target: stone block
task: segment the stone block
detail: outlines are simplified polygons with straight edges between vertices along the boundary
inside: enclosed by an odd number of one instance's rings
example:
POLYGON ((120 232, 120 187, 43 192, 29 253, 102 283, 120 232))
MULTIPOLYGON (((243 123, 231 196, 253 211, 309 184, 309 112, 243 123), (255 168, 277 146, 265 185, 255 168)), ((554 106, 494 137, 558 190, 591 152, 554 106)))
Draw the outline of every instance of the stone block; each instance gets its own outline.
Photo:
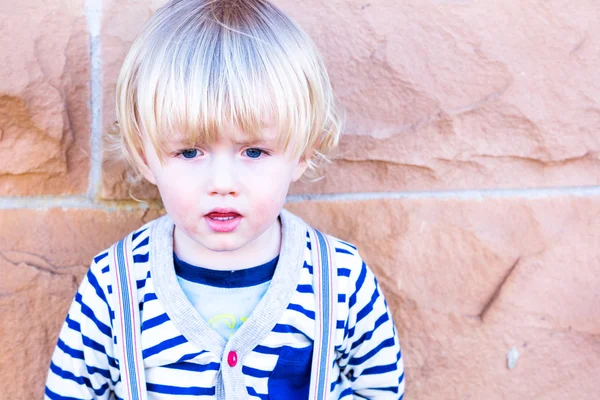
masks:
POLYGON ((533 399, 587 398, 594 390, 599 362, 600 306, 597 290, 600 280, 597 266, 600 260, 600 198, 551 197, 542 199, 513 198, 453 199, 408 199, 335 202, 319 201, 289 202, 285 208, 299 215, 319 229, 355 244, 378 278, 396 321, 407 365, 407 396, 420 399, 533 399), (506 354, 513 345, 522 355, 514 370, 507 370, 506 354), (566 373, 570 374, 568 380, 560 376, 566 373))
POLYGON ((600 85, 595 77, 600 64, 600 27, 597 23, 597 3, 587 0, 573 7, 560 3, 473 2, 458 0, 419 2, 381 0, 365 2, 305 0, 300 7, 296 1, 280 0, 279 4, 305 28, 321 49, 337 94, 347 116, 347 124, 336 163, 327 169, 326 179, 315 183, 294 185, 292 193, 314 193, 435 190, 598 185, 600 181, 600 142, 597 135, 600 124, 600 85))
POLYGON ((57 340, 58 334, 81 278, 85 274, 93 256, 132 230, 158 215, 155 211, 109 212, 90 210, 53 210, 44 211, 24 210, 0 210, 0 307, 0 378, 3 382, 0 397, 8 399, 29 399, 42 398, 45 381, 51 355, 57 340))
POLYGON ((506 399, 524 400, 539 399, 550 400, 590 398, 596 393, 600 346, 597 336, 578 333, 494 323, 481 324, 473 320, 468 321, 451 314, 437 314, 422 310, 411 309, 410 316, 400 309, 394 315, 404 321, 410 318, 412 332, 403 340, 407 382, 406 397, 420 400, 449 399, 497 400, 506 399), (514 368, 508 369, 507 354, 513 346, 519 354, 514 368), (419 315, 421 311, 428 316, 419 315))
POLYGON ((90 77, 89 40, 85 17, 83 0, 63 1, 54 0, 47 2, 14 2, 0 14, 0 45, 4 59, 0 69, 0 181, 0 195, 78 194, 86 192, 89 167, 90 108, 88 103, 90 95, 89 81, 90 77))

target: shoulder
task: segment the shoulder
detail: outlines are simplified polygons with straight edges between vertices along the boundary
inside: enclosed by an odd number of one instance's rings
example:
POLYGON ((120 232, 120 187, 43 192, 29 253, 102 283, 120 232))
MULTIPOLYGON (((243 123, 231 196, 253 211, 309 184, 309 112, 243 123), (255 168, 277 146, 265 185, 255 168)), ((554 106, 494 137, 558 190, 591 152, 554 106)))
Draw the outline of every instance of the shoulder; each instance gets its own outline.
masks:
POLYGON ((147 264, 149 257, 149 250, 151 241, 157 234, 155 228, 169 221, 165 221, 165 216, 153 220, 131 232, 124 237, 107 248, 99 252, 93 258, 86 279, 97 283, 98 288, 108 293, 112 293, 112 276, 110 272, 116 266, 119 255, 116 247, 123 242, 122 250, 122 254, 125 259, 133 261, 135 268, 136 279, 144 278, 147 274, 146 268, 140 267, 144 264, 147 264))
POLYGON ((348 286, 347 291, 356 286, 356 282, 361 279, 361 276, 367 271, 367 267, 357 247, 352 243, 338 238, 328 234, 324 234, 327 238, 334 263, 337 271, 338 280, 338 286, 343 285, 348 286))
POLYGON ((336 237, 313 227, 301 218, 284 209, 281 215, 284 219, 287 226, 292 225, 300 226, 307 241, 306 243, 308 250, 312 249, 312 236, 311 231, 316 230, 322 234, 327 240, 332 257, 338 272, 338 278, 349 278, 356 281, 364 264, 363 260, 356 246, 352 243, 336 237))

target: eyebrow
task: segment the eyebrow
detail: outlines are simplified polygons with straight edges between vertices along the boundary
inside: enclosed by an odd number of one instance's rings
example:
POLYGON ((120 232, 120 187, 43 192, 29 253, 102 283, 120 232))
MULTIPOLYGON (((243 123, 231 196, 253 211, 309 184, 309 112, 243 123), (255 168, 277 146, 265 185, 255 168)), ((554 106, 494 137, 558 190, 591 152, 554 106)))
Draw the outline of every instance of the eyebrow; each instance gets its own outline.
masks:
MULTIPOLYGON (((174 137, 176 138, 171 138, 169 141, 170 144, 177 146, 184 146, 191 145, 192 141, 189 140, 185 138, 179 137, 174 137)), ((193 145, 205 143, 201 141, 195 141, 198 142, 193 145)))
POLYGON ((273 140, 256 139, 252 140, 243 140, 239 141, 233 140, 232 141, 235 145, 242 146, 264 145, 274 145, 272 144, 276 142, 273 140))
MULTIPOLYGON (((274 139, 267 140, 263 139, 250 139, 248 140, 232 140, 232 143, 237 146, 242 146, 247 147, 260 145, 267 146, 275 146, 278 140, 274 139)), ((172 146, 178 147, 191 145, 190 141, 189 141, 184 138, 180 137, 176 137, 169 140, 172 146)), ((199 141, 193 145, 204 145, 208 143, 204 141, 199 141)))

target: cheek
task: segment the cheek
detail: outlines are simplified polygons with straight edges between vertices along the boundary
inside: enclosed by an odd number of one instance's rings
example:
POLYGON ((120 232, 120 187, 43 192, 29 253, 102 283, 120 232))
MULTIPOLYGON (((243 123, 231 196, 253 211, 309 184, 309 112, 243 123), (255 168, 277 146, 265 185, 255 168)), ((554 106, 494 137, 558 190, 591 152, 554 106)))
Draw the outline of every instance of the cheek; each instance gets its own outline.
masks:
POLYGON ((184 196, 177 193, 169 192, 169 195, 165 196, 161 195, 165 209, 168 214, 178 228, 183 230, 188 235, 193 235, 198 233, 199 223, 198 206, 191 201, 192 196, 184 196))
POLYGON ((252 186, 250 189, 254 192, 259 191, 267 196, 285 197, 291 183, 293 173, 293 169, 287 165, 276 164, 258 173, 247 176, 246 182, 252 182, 252 186))
POLYGON ((162 201, 167 212, 175 220, 180 220, 184 217, 189 217, 194 209, 193 205, 196 203, 195 198, 189 191, 185 189, 188 186, 176 181, 171 181, 169 182, 159 182, 159 189, 162 201))
POLYGON ((283 202, 276 198, 270 197, 268 198, 264 198, 260 201, 254 204, 253 211, 258 216, 262 219, 271 219, 278 215, 280 210, 283 205, 283 202))
POLYGON ((255 184, 252 190, 254 194, 252 202, 252 213, 256 216, 258 221, 265 221, 265 223, 269 223, 276 219, 284 205, 288 187, 286 180, 276 179, 271 176, 260 180, 260 183, 255 184))

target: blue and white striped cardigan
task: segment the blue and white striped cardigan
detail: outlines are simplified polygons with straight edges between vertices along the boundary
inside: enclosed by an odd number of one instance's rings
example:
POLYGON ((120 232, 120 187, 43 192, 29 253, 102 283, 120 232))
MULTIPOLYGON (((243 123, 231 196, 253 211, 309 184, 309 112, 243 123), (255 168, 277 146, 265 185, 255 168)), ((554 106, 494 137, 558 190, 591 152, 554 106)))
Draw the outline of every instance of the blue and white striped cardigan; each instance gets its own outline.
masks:
MULTIPOLYGON (((312 354, 315 318, 311 252, 311 244, 306 223, 286 210, 281 210, 282 246, 278 264, 269 288, 251 316, 227 342, 199 316, 180 288, 173 267, 172 220, 167 216, 154 220, 131 234, 132 248, 142 330, 142 353, 149 399, 227 398, 292 399, 294 394, 278 392, 273 372, 275 367, 296 362, 312 354), (237 353, 239 362, 233 367, 228 365, 227 356, 232 349, 237 353)), ((390 312, 373 274, 362 260, 354 246, 330 236, 337 270, 337 306, 335 310, 337 322, 334 337, 336 360, 330 374, 330 399, 354 398, 385 399, 402 399, 404 392, 404 370, 400 347, 390 312)), ((118 347, 113 332, 115 301, 113 297, 111 268, 115 267, 105 251, 95 257, 78 290, 60 334, 51 362, 45 393, 45 399, 102 399, 123 398, 124 387, 120 380, 118 347)))

